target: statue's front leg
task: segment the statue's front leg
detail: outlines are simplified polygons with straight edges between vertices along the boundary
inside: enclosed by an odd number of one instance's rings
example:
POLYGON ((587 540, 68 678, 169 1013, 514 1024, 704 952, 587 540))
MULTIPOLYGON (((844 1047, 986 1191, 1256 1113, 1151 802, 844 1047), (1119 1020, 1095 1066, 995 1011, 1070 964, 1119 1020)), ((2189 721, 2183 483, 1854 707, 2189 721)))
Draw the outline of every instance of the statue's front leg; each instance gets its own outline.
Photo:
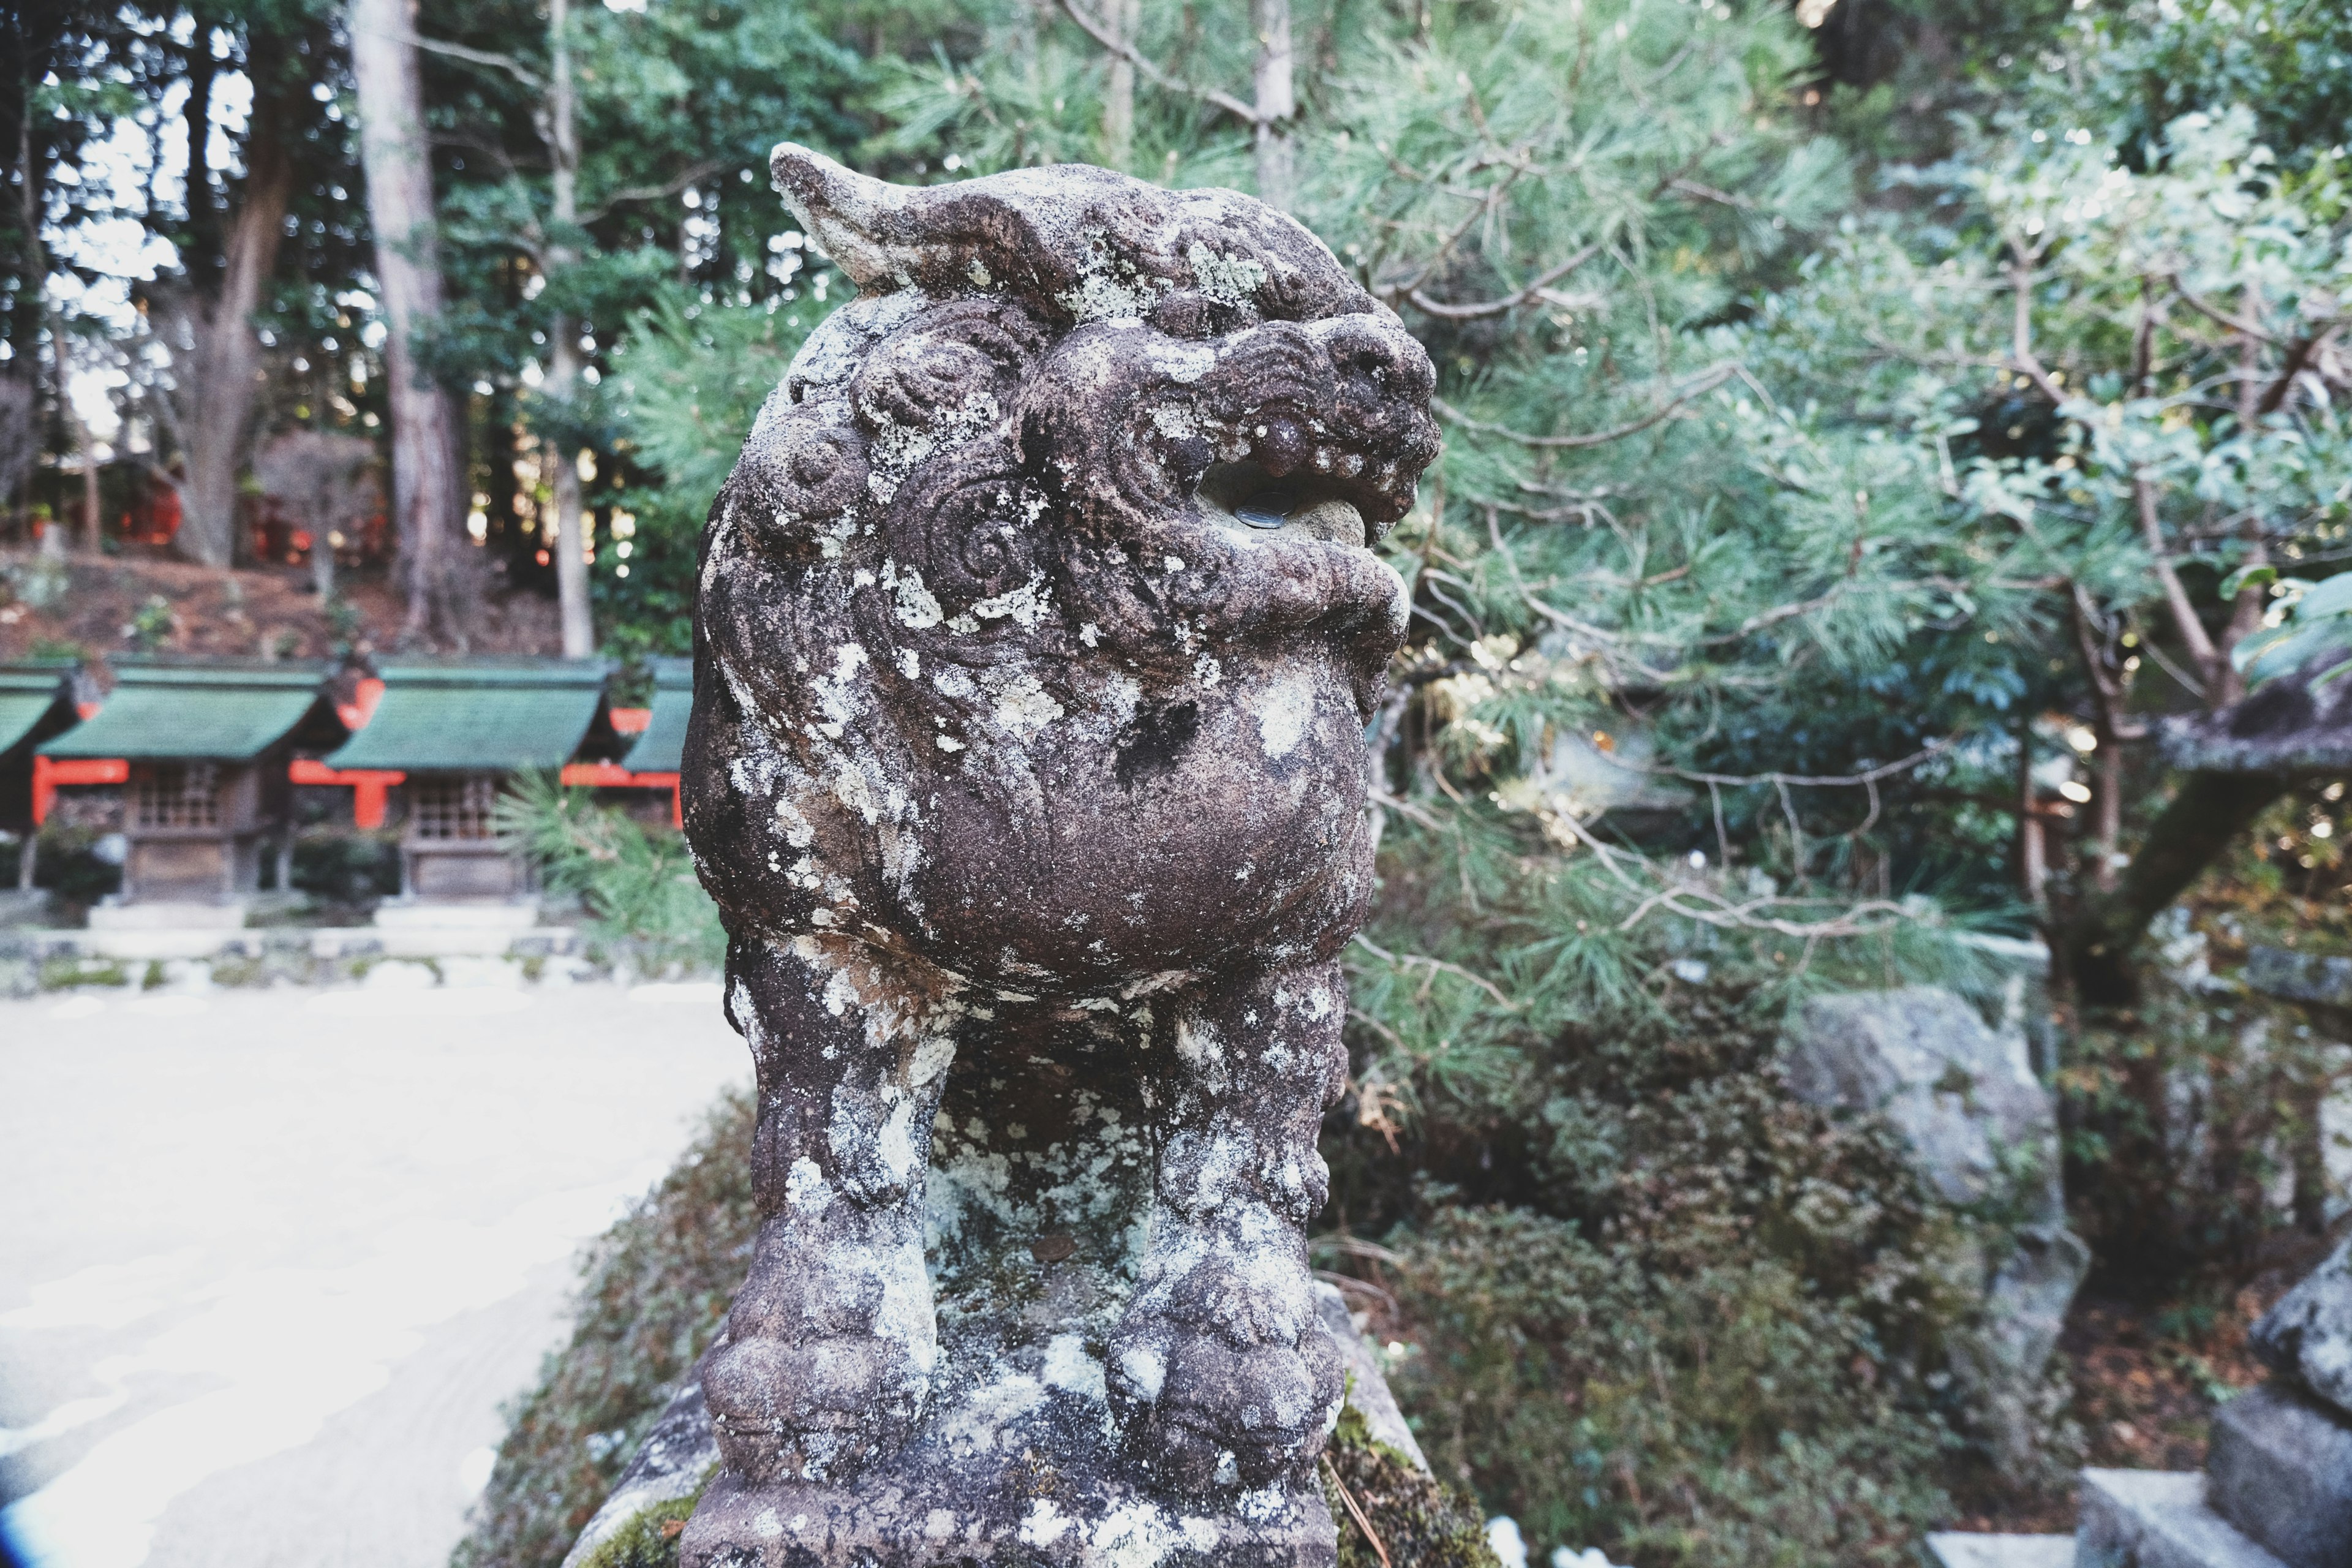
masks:
POLYGON ((752 1163, 757 1200, 764 1216, 749 1276, 729 1313, 727 1346, 712 1360, 705 1391, 727 1468, 751 1480, 840 1480, 901 1443, 918 1420, 937 1352, 936 1328, 923 1251, 922 1203, 933 1120, 953 1052, 937 996, 925 996, 854 941, 802 939, 797 949, 739 942, 729 956, 729 1007, 755 1055, 760 1100, 752 1163))
POLYGON ((1345 983, 1335 963, 1221 983, 1178 1003, 1171 1039, 1155 1052, 1152 1113, 1160 1145, 1150 1242, 1139 1288, 1114 1339, 1108 1381, 1130 1452, 1169 1487, 1193 1491, 1219 1483, 1255 1486, 1306 1472, 1321 1452, 1344 1394, 1338 1355, 1316 1313, 1304 1227, 1328 1196, 1328 1172, 1316 1149, 1320 1117, 1344 1084, 1345 983))

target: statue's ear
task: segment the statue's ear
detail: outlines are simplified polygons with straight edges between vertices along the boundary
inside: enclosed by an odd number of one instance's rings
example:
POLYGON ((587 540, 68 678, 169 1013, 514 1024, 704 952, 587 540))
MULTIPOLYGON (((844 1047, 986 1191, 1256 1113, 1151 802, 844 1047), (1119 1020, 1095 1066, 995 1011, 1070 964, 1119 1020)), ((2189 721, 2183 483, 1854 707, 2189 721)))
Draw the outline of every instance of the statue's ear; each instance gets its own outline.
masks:
POLYGON ((889 287, 905 280, 925 246, 914 242, 908 207, 916 191, 862 174, 797 143, 782 142, 771 153, 771 170, 775 187, 826 256, 859 288, 889 287))

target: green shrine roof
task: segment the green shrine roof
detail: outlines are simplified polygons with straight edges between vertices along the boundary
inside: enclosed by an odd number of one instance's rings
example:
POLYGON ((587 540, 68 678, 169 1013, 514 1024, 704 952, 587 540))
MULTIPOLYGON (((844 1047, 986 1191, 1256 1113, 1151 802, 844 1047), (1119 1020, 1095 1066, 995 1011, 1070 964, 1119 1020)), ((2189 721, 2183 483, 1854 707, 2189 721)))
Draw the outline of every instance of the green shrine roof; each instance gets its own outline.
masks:
POLYGON ((75 717, 67 683, 74 668, 68 662, 0 664, 0 757, 5 757, 25 744, 61 704, 66 705, 63 718, 69 726, 75 717))
POLYGON ((194 760, 247 763, 285 739, 319 709, 340 730, 325 695, 326 667, 309 663, 177 664, 121 658, 114 661, 118 685, 95 716, 39 747, 40 754, 68 759, 120 758, 136 761, 194 760))
POLYGON ((679 773, 693 695, 692 659, 680 658, 665 658, 653 660, 655 682, 649 721, 621 765, 635 773, 679 773))
POLYGON ((401 660, 380 667, 385 689, 368 725, 325 761, 333 768, 482 773, 558 767, 572 760, 594 729, 610 726, 603 710, 609 665, 603 660, 515 659, 401 660))

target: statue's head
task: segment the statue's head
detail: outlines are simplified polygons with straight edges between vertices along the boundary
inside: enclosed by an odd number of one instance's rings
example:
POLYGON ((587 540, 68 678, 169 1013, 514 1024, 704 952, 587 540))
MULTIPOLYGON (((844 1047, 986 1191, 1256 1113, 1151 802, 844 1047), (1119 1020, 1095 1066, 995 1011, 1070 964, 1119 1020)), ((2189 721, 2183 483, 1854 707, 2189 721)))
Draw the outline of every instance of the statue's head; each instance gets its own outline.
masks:
POLYGON ((698 693, 687 766, 688 823, 709 883, 739 936, 856 931, 1006 988, 1097 989, 1170 973, 1325 957, 1357 924, 1370 888, 1362 734, 1407 610, 1402 581, 1369 548, 1407 509, 1437 447, 1427 354, 1301 225, 1232 191, 1171 192, 1096 168, 1064 164, 925 189, 886 184, 787 143, 772 158, 777 183, 812 237, 863 292, 814 331, 757 422, 706 528, 698 611, 698 693))

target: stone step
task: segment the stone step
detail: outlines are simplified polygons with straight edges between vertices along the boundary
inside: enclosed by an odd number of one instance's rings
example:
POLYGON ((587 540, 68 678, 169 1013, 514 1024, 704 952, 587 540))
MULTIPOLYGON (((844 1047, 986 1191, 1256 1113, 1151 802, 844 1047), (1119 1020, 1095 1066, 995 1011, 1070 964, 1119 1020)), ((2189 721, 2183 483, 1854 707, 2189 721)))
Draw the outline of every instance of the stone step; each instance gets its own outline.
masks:
POLYGON ((2352 1568, 2352 1421, 2296 1391, 2273 1384, 2243 1393, 2221 1405, 2213 1419, 2208 1468, 2210 1500, 2217 1512, 2294 1568, 2352 1568))
POLYGON ((2075 1537, 2070 1535, 1948 1532, 1928 1535, 1927 1542, 1931 1559, 1941 1568, 2074 1568, 2076 1555, 2075 1537))
POLYGON ((2199 1472, 2084 1469, 2080 1479, 2076 1568, 2289 1568, 2282 1560, 2229 1523, 2209 1505, 2207 1476, 2199 1472))

